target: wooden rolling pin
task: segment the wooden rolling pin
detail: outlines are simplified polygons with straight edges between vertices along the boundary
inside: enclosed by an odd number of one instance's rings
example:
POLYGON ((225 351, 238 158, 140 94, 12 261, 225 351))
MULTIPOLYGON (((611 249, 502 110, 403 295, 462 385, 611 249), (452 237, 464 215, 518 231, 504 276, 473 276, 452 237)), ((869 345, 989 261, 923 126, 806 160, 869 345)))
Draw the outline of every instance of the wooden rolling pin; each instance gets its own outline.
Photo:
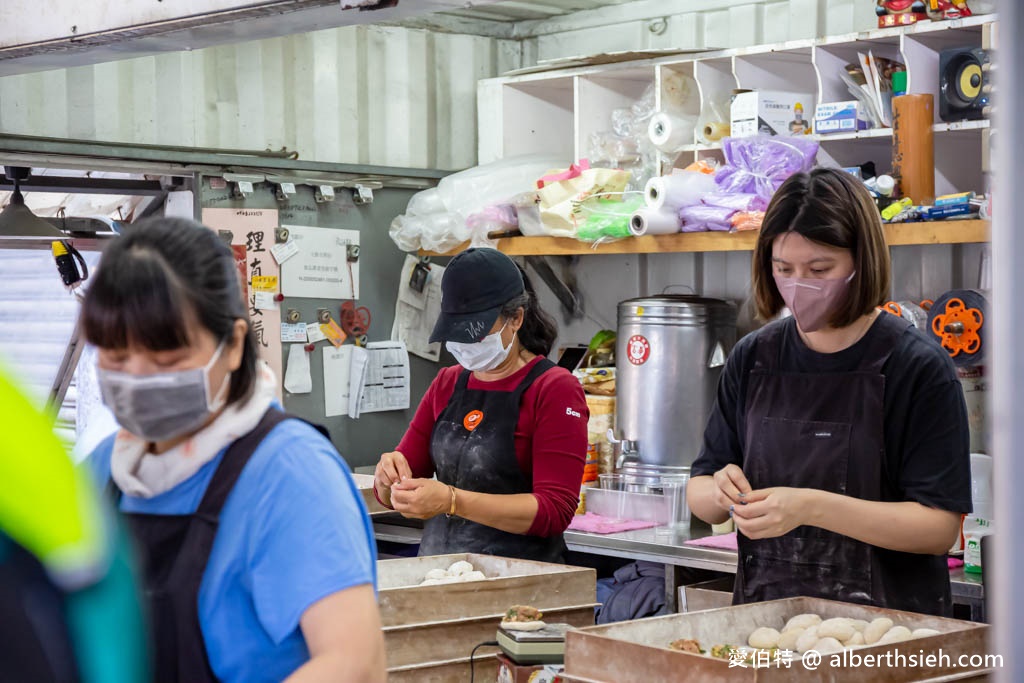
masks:
POLYGON ((930 94, 910 94, 893 98, 893 176, 899 180, 901 197, 910 197, 916 205, 931 205, 935 198, 935 177, 934 146, 932 126, 934 119, 934 97, 930 94))

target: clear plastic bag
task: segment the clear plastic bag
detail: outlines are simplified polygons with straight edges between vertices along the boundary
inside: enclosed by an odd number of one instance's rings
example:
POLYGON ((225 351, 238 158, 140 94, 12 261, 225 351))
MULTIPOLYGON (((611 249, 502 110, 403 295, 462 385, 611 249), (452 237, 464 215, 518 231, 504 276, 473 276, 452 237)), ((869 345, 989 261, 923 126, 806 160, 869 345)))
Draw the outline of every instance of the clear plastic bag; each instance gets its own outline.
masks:
POLYGON ((682 225, 681 232, 723 231, 727 232, 732 230, 731 218, 736 213, 736 209, 702 205, 686 206, 678 211, 682 225))
POLYGON ((422 249, 430 251, 448 251, 469 240, 474 233, 467 225, 468 218, 494 205, 507 204, 515 196, 536 188, 536 181, 550 169, 565 166, 565 161, 554 155, 527 155, 510 158, 491 164, 476 167, 445 177, 438 186, 416 194, 411 198, 405 213, 392 221, 389 232, 392 239, 403 251, 412 252, 422 249))
POLYGON ((481 211, 470 216, 465 223, 470 233, 471 246, 475 247, 488 246, 492 247, 496 246, 496 240, 489 237, 490 233, 499 232, 507 232, 517 230, 519 226, 516 208, 510 204, 504 204, 490 206, 481 211))
POLYGON ((785 180, 795 173, 809 171, 814 165, 819 146, 817 142, 799 137, 775 136, 756 136, 741 138, 724 138, 723 147, 726 163, 714 177, 722 192, 732 194, 755 194, 768 201, 785 180))
POLYGON ((577 239, 586 242, 597 243, 630 237, 630 221, 634 212, 645 204, 642 192, 624 192, 590 197, 580 203, 580 214, 583 221, 577 231, 577 239))

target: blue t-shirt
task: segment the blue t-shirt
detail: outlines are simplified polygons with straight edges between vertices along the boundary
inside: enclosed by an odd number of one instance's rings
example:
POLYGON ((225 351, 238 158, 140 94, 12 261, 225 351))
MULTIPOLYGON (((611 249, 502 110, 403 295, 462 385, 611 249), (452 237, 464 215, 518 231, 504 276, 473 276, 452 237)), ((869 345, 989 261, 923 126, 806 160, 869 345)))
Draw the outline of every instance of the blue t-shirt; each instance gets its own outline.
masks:
MULTIPOLYGON (((257 448, 238 479, 221 512, 220 523, 199 593, 199 618, 211 667, 221 681, 281 681, 310 659, 298 622, 306 609, 321 599, 343 589, 370 584, 376 587, 376 553, 371 521, 346 464, 322 435, 306 423, 291 418, 277 425, 257 448)), ((189 479, 150 500, 122 495, 121 511, 154 514, 193 514, 224 454, 224 450, 189 479)), ((109 437, 91 454, 88 465, 104 485, 109 479, 113 437, 109 437)))

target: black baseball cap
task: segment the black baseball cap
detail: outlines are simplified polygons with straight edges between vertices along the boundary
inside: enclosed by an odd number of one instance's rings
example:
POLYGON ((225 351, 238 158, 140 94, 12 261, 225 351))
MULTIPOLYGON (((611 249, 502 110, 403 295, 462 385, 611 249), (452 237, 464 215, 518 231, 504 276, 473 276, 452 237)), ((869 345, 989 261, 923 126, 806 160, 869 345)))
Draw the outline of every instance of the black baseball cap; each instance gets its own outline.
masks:
POLYGON ((474 248, 465 251, 453 258, 446 268, 441 285, 442 292, 441 311, 429 342, 450 341, 460 343, 476 343, 485 338, 497 319, 504 304, 523 294, 525 290, 522 274, 514 261, 499 251, 487 248, 474 248))

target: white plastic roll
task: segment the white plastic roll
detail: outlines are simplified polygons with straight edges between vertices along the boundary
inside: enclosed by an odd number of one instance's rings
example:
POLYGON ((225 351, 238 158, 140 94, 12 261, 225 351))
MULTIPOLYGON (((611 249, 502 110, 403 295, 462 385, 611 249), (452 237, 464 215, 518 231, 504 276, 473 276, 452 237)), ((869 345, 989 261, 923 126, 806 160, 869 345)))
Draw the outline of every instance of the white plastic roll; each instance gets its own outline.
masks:
POLYGON ((655 114, 651 119, 648 128, 648 135, 654 146, 664 153, 677 153, 683 146, 693 143, 695 120, 673 115, 665 112, 655 114))
POLYGON ((649 208, 678 210, 679 208, 698 204, 703 196, 716 191, 717 187, 714 178, 710 175, 694 171, 681 171, 667 176, 650 178, 645 189, 645 200, 649 208))
POLYGON ((630 232, 635 236, 641 236, 647 234, 669 234, 678 233, 681 228, 681 222, 678 215, 675 211, 666 209, 653 209, 648 207, 637 210, 630 219, 630 232))

